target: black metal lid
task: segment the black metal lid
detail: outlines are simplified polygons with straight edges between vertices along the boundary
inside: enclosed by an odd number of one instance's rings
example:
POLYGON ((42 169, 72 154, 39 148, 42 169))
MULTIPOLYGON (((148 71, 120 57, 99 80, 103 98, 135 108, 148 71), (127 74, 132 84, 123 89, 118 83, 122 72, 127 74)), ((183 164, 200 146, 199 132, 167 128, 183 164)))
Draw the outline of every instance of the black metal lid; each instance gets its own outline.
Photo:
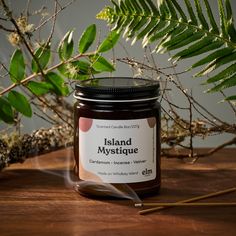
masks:
POLYGON ((112 100, 130 100, 130 101, 138 99, 143 100, 157 99, 159 92, 159 88, 160 86, 158 81, 150 80, 141 78, 123 77, 105 77, 101 78, 97 78, 85 80, 78 83, 76 85, 75 97, 82 100, 103 100, 107 101, 112 100))

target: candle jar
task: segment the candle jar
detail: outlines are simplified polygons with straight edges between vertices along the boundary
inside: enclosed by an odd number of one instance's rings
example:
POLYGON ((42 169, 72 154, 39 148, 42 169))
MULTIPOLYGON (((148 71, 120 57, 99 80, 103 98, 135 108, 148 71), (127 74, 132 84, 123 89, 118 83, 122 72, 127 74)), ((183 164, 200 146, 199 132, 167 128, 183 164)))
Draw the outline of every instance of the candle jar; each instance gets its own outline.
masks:
POLYGON ((98 78, 81 81, 76 85, 76 90, 74 96, 77 100, 74 107, 75 126, 74 145, 74 152, 77 170, 77 174, 80 181, 91 181, 99 183, 108 183, 117 186, 127 183, 138 195, 145 195, 158 192, 161 182, 160 157, 160 105, 157 100, 159 95, 159 82, 140 78, 118 77, 105 78, 98 78))

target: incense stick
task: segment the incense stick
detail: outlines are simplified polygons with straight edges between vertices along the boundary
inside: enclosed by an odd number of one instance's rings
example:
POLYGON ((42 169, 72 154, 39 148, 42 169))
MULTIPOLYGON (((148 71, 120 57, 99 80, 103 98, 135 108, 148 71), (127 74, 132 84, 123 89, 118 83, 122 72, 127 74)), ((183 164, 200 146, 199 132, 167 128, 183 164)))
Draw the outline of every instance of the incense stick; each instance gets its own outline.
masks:
POLYGON ((180 202, 172 203, 163 203, 159 202, 161 203, 143 203, 143 206, 153 206, 166 207, 183 206, 236 206, 236 202, 224 203, 226 202, 213 202, 197 203, 178 203, 180 202))
MULTIPOLYGON (((234 188, 231 188, 224 190, 213 193, 208 194, 196 197, 190 198, 191 199, 182 200, 175 203, 177 204, 184 203, 188 203, 200 200, 206 199, 208 198, 217 196, 236 191, 236 187, 232 187, 234 188)), ((145 214, 157 211, 163 209, 171 207, 175 207, 173 206, 162 206, 164 205, 156 207, 158 206, 152 208, 139 211, 139 214, 145 214)), ((135 204, 135 206, 140 207, 147 203, 137 203, 139 204, 135 204)))

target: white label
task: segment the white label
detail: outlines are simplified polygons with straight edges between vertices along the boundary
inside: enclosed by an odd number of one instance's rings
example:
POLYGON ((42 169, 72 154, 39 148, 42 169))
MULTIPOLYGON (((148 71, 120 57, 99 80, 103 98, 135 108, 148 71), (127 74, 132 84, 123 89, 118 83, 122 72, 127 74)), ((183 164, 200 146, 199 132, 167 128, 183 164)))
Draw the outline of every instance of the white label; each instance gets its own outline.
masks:
POLYGON ((79 122, 79 175, 80 179, 107 183, 130 183, 150 181, 156 178, 156 121, 155 117, 152 117, 144 119, 122 120, 111 120, 93 119, 80 117, 79 122))

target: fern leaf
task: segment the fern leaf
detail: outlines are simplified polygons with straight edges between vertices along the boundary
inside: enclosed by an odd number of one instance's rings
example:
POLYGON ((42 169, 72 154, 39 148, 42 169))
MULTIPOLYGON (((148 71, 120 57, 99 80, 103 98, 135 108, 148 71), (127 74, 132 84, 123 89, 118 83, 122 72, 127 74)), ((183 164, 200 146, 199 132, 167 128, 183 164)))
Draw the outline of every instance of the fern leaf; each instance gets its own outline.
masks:
POLYGON ((120 17, 116 22, 113 28, 112 27, 112 31, 117 31, 118 32, 122 31, 122 26, 126 26, 125 22, 126 23, 127 22, 128 24, 129 20, 129 19, 124 17, 120 17))
POLYGON ((156 19, 155 20, 151 20, 150 18, 149 22, 145 28, 139 33, 138 34, 135 38, 132 43, 133 44, 138 40, 145 37, 158 23, 160 21, 156 19))
POLYGON ((233 76, 229 78, 224 80, 224 81, 212 88, 207 91, 208 92, 216 92, 221 91, 227 88, 229 88, 235 86, 236 86, 236 75, 233 75, 233 76))
POLYGON ((194 0, 197 12, 199 19, 199 20, 201 23, 203 27, 204 28, 208 30, 209 30, 209 27, 207 22, 202 12, 203 12, 202 8, 200 4, 199 0, 194 0))
POLYGON ((119 2, 120 4, 120 9, 123 14, 124 14, 128 13, 130 9, 128 7, 125 3, 126 2, 121 1, 119 2))
POLYGON ((234 74, 236 70, 236 63, 233 64, 229 66, 229 67, 222 71, 218 74, 210 78, 205 82, 208 83, 212 83, 217 82, 221 80, 223 79, 221 78, 226 78, 234 74))
POLYGON ((176 0, 172 0, 171 2, 172 2, 175 8, 176 8, 184 22, 187 22, 188 21, 186 16, 181 7, 177 2, 176 0))
POLYGON ((136 32, 140 30, 145 24, 146 26, 146 24, 148 20, 147 18, 141 17, 142 18, 138 18, 138 21, 136 25, 132 28, 130 26, 130 28, 127 33, 126 37, 129 38, 130 38, 134 37, 136 32))
POLYGON ((191 22, 193 25, 197 25, 198 23, 196 15, 195 15, 191 4, 189 0, 185 0, 186 8, 187 6, 188 11, 191 21, 191 22))
POLYGON ((186 49, 182 51, 181 51, 173 56, 173 58, 180 58, 186 56, 199 50, 212 43, 213 39, 212 37, 205 37, 201 39, 194 44, 190 46, 186 49))
MULTIPOLYGON (((214 61, 209 64, 201 71, 194 76, 202 76, 207 74, 220 67, 221 66, 233 61, 236 61, 236 52, 234 52, 226 56, 218 58, 214 61)), ((223 77, 222 79, 224 79, 223 77)))
POLYGON ((192 57, 197 56, 202 54, 213 50, 216 49, 220 48, 223 44, 221 41, 217 40, 215 41, 214 41, 211 43, 207 45, 206 45, 200 49, 187 55, 181 57, 181 59, 186 59, 192 57))
POLYGON ((170 12, 173 19, 178 19, 178 16, 176 11, 173 5, 171 0, 166 0, 166 3, 170 12))
POLYGON ((118 5, 115 0, 110 0, 111 2, 114 6, 115 13, 118 14, 120 13, 120 9, 118 5))
POLYGON ((154 15, 154 16, 159 14, 159 12, 157 8, 152 1, 153 0, 147 0, 147 4, 148 4, 151 10, 152 15, 154 15))
POLYGON ((173 58, 178 58, 178 60, 183 59, 184 59, 196 56, 210 51, 218 48, 222 46, 223 43, 221 41, 215 40, 217 41, 212 41, 212 39, 211 39, 207 37, 203 38, 193 45, 192 45, 188 48, 180 52, 173 56, 173 58))
POLYGON ((228 21, 232 19, 233 15, 232 8, 229 0, 225 0, 226 15, 226 17, 228 21))
POLYGON ((236 42, 236 30, 235 30, 233 17, 232 8, 229 0, 226 0, 225 2, 226 6, 226 10, 227 24, 227 30, 229 34, 230 38, 233 42, 236 42))
POLYGON ((222 33, 223 36, 226 37, 227 37, 227 24, 226 19, 225 12, 222 0, 218 0, 218 4, 220 17, 220 22, 222 33))
POLYGON ((127 26, 124 32, 123 37, 127 37, 128 40, 130 38, 126 36, 128 36, 130 31, 132 31, 137 24, 139 24, 140 20, 141 22, 141 17, 136 17, 138 18, 129 19, 129 21, 127 17, 126 27, 127 26))
POLYGON ((166 1, 163 1, 161 5, 159 7, 160 13, 160 17, 163 19, 167 19, 171 16, 171 12, 169 10, 166 4, 166 1))
POLYGON ((233 49, 231 48, 223 48, 221 49, 220 49, 210 54, 204 58, 197 62, 192 65, 191 68, 195 68, 211 62, 220 57, 223 57, 228 55, 232 53, 233 49))
POLYGON ((149 39, 149 43, 153 42, 165 36, 166 34, 175 29, 175 27, 179 24, 174 22, 173 22, 169 22, 171 23, 163 30, 159 32, 158 32, 149 39))
POLYGON ((230 40, 235 43, 236 43, 236 31, 234 26, 232 22, 233 21, 229 21, 227 26, 227 30, 229 34, 230 40))
POLYGON ((232 95, 234 96, 230 96, 225 99, 227 101, 231 101, 236 100, 236 95, 232 95))
MULTIPOLYGON (((163 53, 173 50, 179 50, 172 58, 180 60, 206 54, 203 58, 194 63, 188 70, 205 65, 205 67, 194 76, 203 76, 214 71, 219 68, 223 67, 223 71, 216 72, 214 76, 210 76, 206 83, 214 81, 223 85, 217 84, 217 88, 224 89, 234 84, 229 77, 236 75, 236 70, 235 66, 230 66, 236 62, 236 31, 234 23, 232 8, 229 0, 218 0, 218 10, 217 14, 221 22, 217 22, 211 7, 212 1, 206 0, 191 0, 183 0, 184 9, 177 0, 168 0, 162 1, 160 5, 155 5, 152 0, 111 0, 113 7, 106 7, 98 14, 98 18, 102 19, 113 25, 113 30, 124 32, 123 37, 128 39, 132 38, 132 44, 141 39, 144 47, 148 44, 156 43, 154 51, 163 53), (229 82, 223 83, 225 81, 229 82)), ((212 91, 217 91, 217 89, 212 89, 212 91)))
POLYGON ((147 38, 144 38, 143 44, 144 48, 147 44, 157 40, 158 39, 166 35, 169 31, 173 30, 176 26, 176 23, 171 23, 173 22, 168 23, 168 25, 165 23, 167 22, 160 21, 157 26, 156 28, 155 26, 155 32, 158 32, 154 34, 151 34, 150 38, 148 34, 147 38), (160 30, 166 26, 167 25, 167 27, 163 30, 162 31, 160 30))
POLYGON ((207 10, 208 15, 212 28, 212 32, 217 33, 215 34, 219 34, 219 30, 214 17, 209 3, 208 0, 204 0, 205 5, 207 10))
POLYGON ((125 3, 127 7, 131 12, 135 13, 135 9, 131 3, 131 1, 129 0, 125 0, 125 3))
POLYGON ((144 13, 143 9, 142 9, 137 1, 127 0, 125 0, 129 2, 132 7, 133 8, 134 8, 136 13, 143 14, 144 13))
POLYGON ((138 1, 140 4, 143 10, 144 15, 145 14, 147 14, 151 15, 151 11, 146 2, 147 1, 139 0, 138 1))
POLYGON ((183 40, 179 42, 179 43, 172 46, 167 47, 168 51, 169 51, 173 50, 178 49, 187 45, 197 40, 202 38, 204 35, 204 33, 202 32, 198 32, 196 33, 195 33, 183 40))
POLYGON ((181 33, 177 35, 173 38, 163 44, 163 46, 168 48, 169 47, 177 44, 189 37, 191 37, 195 32, 195 30, 193 29, 188 29, 188 28, 182 32, 181 33))
POLYGON ((171 33, 172 34, 168 34, 164 37, 163 38, 160 42, 156 47, 156 50, 158 50, 158 48, 163 48, 163 46, 162 45, 169 41, 181 33, 186 30, 186 26, 184 25, 180 25, 174 29, 171 33))

